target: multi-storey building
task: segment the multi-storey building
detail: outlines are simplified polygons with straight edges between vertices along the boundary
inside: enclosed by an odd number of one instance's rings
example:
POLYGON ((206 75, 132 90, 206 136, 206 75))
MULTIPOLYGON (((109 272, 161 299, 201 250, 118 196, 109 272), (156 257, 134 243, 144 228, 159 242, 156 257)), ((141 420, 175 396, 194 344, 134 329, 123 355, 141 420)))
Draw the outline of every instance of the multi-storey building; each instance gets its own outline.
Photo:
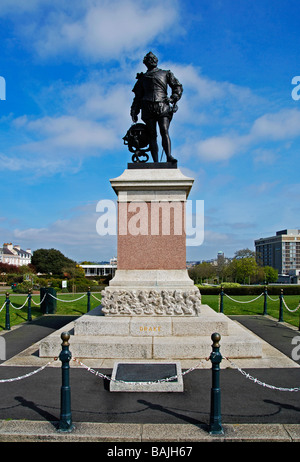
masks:
POLYGON ((263 266, 271 266, 278 270, 279 275, 291 275, 296 273, 300 268, 300 230, 294 229, 285 229, 287 230, 278 231, 275 236, 265 238, 261 238, 255 241, 256 255, 257 263, 263 266))
POLYGON ((23 251, 19 245, 14 245, 11 243, 4 243, 2 248, 0 250, 0 262, 9 264, 17 266, 21 266, 30 264, 31 260, 32 254, 30 249, 24 250, 23 251))

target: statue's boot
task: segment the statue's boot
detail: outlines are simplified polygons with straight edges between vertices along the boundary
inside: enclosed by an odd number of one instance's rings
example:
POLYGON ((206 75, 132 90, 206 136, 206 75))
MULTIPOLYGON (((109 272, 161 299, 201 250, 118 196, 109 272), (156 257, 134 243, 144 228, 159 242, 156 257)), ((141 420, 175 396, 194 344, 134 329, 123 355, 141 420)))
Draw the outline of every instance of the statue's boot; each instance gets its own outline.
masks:
POLYGON ((167 155, 167 162, 174 163, 178 162, 177 161, 177 159, 176 159, 170 155, 167 155))

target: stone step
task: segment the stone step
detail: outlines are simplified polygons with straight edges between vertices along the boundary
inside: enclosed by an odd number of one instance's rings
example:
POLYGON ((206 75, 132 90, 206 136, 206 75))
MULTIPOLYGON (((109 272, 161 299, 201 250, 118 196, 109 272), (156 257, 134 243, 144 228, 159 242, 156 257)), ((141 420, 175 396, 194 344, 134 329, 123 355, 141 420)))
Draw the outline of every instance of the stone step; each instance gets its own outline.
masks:
POLYGON ((134 316, 123 316, 119 317, 101 316, 101 306, 82 316, 82 317, 50 335, 40 342, 39 357, 57 357, 61 350, 61 332, 67 330, 70 334, 70 348, 73 358, 124 359, 149 359, 158 360, 171 359, 175 360, 207 358, 211 352, 211 333, 218 332, 221 336, 221 352, 225 357, 236 358, 256 358, 262 356, 262 342, 254 334, 221 313, 217 313, 206 305, 202 305, 201 314, 197 316, 178 316, 174 317, 154 316, 144 317, 134 316))
POLYGON ((178 336, 209 335, 216 331, 223 335, 228 335, 228 318, 221 313, 216 313, 213 315, 184 317, 182 316, 172 316, 168 317, 164 316, 129 316, 117 317, 109 316, 85 315, 75 321, 74 328, 75 335, 85 335, 98 336, 105 335, 116 336, 120 335, 127 336, 137 336, 141 337, 150 336, 178 336))
MULTIPOLYGON (((171 337, 141 337, 119 336, 81 336, 71 335, 70 340, 70 349, 73 357, 80 358, 119 359, 197 359, 206 358, 210 355, 212 342, 210 336, 171 337)), ((240 334, 221 337, 221 352, 224 357, 237 358, 250 358, 262 356, 262 349, 261 342, 254 336, 245 335, 241 338, 240 334)), ((61 349, 61 340, 59 335, 52 334, 41 343, 40 348, 40 357, 57 357, 61 349)))

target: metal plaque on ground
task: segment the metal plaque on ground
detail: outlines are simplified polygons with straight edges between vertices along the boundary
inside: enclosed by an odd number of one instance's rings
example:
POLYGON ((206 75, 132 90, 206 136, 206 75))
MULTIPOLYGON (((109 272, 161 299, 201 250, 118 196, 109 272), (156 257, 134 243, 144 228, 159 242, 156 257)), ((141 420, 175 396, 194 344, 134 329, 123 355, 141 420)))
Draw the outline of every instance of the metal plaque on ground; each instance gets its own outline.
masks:
POLYGON ((183 392, 183 381, 181 368, 181 364, 179 361, 173 362, 139 362, 119 361, 114 364, 110 385, 110 391, 115 392, 183 392))

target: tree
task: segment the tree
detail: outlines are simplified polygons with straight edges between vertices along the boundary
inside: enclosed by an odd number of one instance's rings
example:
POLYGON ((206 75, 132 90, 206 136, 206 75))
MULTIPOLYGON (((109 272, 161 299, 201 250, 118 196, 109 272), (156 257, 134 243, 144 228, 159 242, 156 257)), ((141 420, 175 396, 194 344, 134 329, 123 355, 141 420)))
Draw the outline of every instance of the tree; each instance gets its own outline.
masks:
POLYGON ((250 282, 252 276, 256 274, 257 269, 257 265, 256 261, 254 257, 241 257, 239 258, 234 258, 231 262, 229 266, 229 271, 231 275, 233 281, 241 283, 250 282))
POLYGON ((16 266, 11 264, 5 263, 0 262, 0 274, 5 273, 19 273, 19 267, 16 266))
POLYGON ((65 268, 76 268, 76 262, 64 256, 59 250, 53 249, 39 249, 34 252, 31 261, 32 265, 35 267, 37 272, 45 274, 49 274, 62 275, 65 268))
POLYGON ((216 275, 216 267, 214 267, 211 263, 207 262, 203 262, 203 263, 193 266, 195 267, 190 268, 189 273, 190 277, 194 280, 195 283, 200 283, 204 281, 202 280, 214 278, 216 275))
POLYGON ((235 252, 234 257, 234 258, 239 259, 244 258, 248 258, 255 257, 255 252, 251 250, 248 248, 244 249, 242 249, 235 252))
POLYGON ((278 270, 274 269, 275 268, 268 266, 264 266, 266 267, 263 267, 265 275, 265 282, 269 283, 273 283, 277 282, 278 278, 278 270))

